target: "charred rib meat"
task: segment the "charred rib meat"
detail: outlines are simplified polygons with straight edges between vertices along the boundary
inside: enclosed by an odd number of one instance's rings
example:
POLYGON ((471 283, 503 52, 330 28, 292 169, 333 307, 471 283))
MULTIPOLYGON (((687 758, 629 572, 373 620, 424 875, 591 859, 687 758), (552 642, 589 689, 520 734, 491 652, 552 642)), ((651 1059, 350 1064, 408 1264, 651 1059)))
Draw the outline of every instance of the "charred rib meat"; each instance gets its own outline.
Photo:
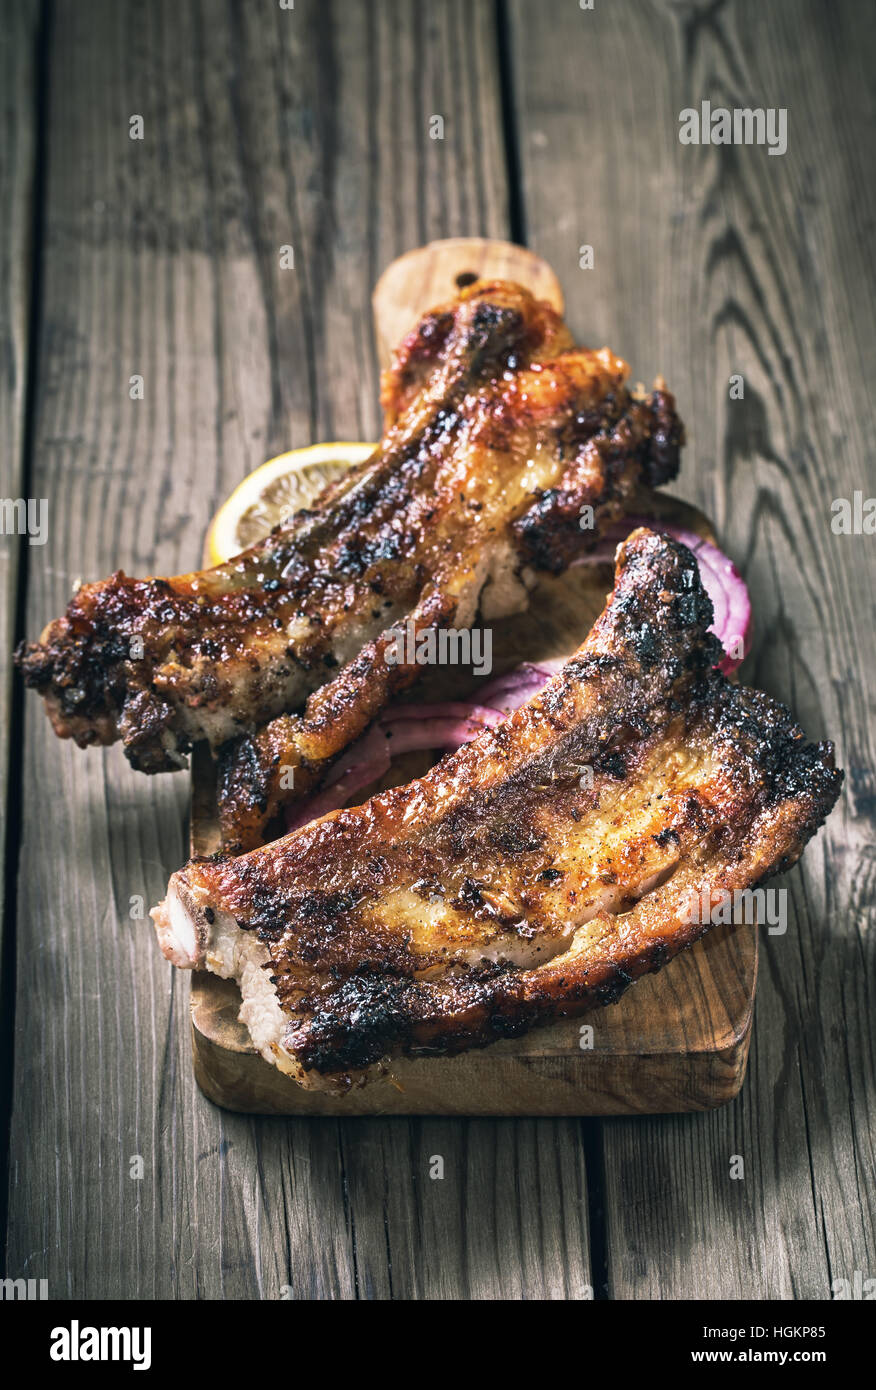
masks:
POLYGON ((387 431, 373 458, 327 489, 312 509, 290 517, 264 541, 218 569, 166 579, 133 580, 122 573, 80 588, 63 616, 17 654, 27 683, 44 695, 55 731, 84 745, 122 740, 132 765, 149 773, 180 767, 192 742, 206 738, 215 748, 235 740, 223 756, 222 788, 229 841, 253 845, 287 792, 277 769, 294 766, 294 795, 307 790, 329 759, 363 730, 392 691, 415 677, 415 669, 389 671, 382 658, 386 630, 411 617, 420 625, 470 626, 479 607, 487 620, 526 606, 526 575, 535 568, 560 571, 573 556, 592 545, 603 523, 619 517, 636 483, 658 484, 676 473, 682 432, 671 396, 660 387, 646 398, 629 394, 626 365, 609 351, 577 350, 557 313, 515 284, 479 281, 451 304, 428 314, 402 345, 382 387, 387 431), (300 706, 315 692, 301 716, 255 731, 300 706), (582 531, 581 510, 592 506, 594 527, 582 531))
POLYGON ((205 967, 238 980, 244 1000, 241 1015, 261 1053, 305 1086, 344 1087, 397 1053, 459 1052, 616 999, 640 975, 657 969, 708 930, 710 919, 690 906, 750 888, 793 864, 836 800, 841 783, 830 743, 809 744, 784 707, 766 694, 732 685, 714 666, 721 649, 707 630, 713 615, 693 555, 678 542, 640 528, 618 551, 615 591, 584 644, 542 693, 498 726, 446 757, 419 781, 383 793, 359 808, 338 811, 248 856, 193 863, 172 877, 166 902, 153 913, 164 952, 179 965, 205 967))

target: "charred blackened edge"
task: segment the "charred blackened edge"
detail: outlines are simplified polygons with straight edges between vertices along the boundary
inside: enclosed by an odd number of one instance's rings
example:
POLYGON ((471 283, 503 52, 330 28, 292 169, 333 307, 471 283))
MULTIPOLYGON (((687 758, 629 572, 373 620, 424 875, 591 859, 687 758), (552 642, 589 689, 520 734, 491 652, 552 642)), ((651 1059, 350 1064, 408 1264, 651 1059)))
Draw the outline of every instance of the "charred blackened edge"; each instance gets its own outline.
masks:
MULTIPOLYGON (((40 642, 20 642, 13 656, 27 686, 46 698, 48 715, 59 738, 72 738, 79 747, 107 746, 121 739, 127 759, 135 769, 149 774, 183 769, 192 743, 177 726, 177 714, 172 705, 149 689, 150 675, 142 660, 131 659, 131 644, 138 634, 132 629, 116 628, 102 620, 89 620, 77 615, 60 618, 48 627, 40 642)), ((106 583, 129 583, 121 573, 106 583)))
MULTIPOLYGON (((254 930, 270 951, 278 996, 288 1019, 285 1046, 303 1068, 339 1082, 393 1054, 454 1053, 518 1034, 596 1005, 613 1003, 638 976, 656 970, 707 931, 708 923, 677 930, 623 961, 597 960, 590 967, 533 981, 531 971, 502 962, 460 967, 459 973, 432 987, 418 981, 400 960, 366 961, 345 973, 337 967, 315 982, 304 999, 299 998, 282 949, 283 936, 300 912, 315 919, 321 930, 343 930, 343 918, 359 904, 344 894, 313 893, 287 901, 279 912, 276 893, 259 889, 258 860, 247 861, 254 874, 247 888, 250 906, 240 928, 254 930)), ((616 590, 601 619, 612 650, 571 661, 541 699, 558 717, 571 684, 625 669, 633 690, 647 679, 662 702, 708 728, 726 768, 752 790, 732 838, 717 828, 716 853, 730 863, 754 825, 781 803, 790 803, 793 813, 768 868, 751 887, 792 865, 834 805, 843 782, 829 743, 809 744, 787 709, 767 694, 732 684, 713 666, 722 649, 707 629, 713 613, 693 554, 681 543, 643 528, 633 533, 618 551, 616 590)), ((307 963, 318 967, 318 935, 307 963)), ((635 742, 635 720, 624 718, 635 742)))
MULTIPOLYGON (((314 1010, 306 1022, 289 1021, 283 1045, 305 1071, 328 1077, 360 1072, 392 1056, 454 1055, 465 1050, 482 1048, 568 1017, 575 1017, 596 1006, 611 1006, 644 974, 655 973, 677 955, 693 946, 710 928, 706 920, 665 941, 654 941, 625 962, 598 961, 575 977, 548 981, 541 992, 530 989, 531 971, 505 963, 485 963, 463 969, 446 990, 447 1018, 442 1021, 434 991, 405 975, 372 967, 352 974, 320 995, 300 1001, 299 1008, 314 1010)), ((806 783, 805 805, 794 843, 750 886, 752 890, 793 865, 834 806, 844 777, 833 765, 833 749, 829 743, 780 748, 774 740, 770 757, 783 772, 785 787, 806 783)), ((788 744, 783 731, 776 742, 788 744)))
POLYGON ((646 405, 651 417, 646 443, 640 456, 644 482, 651 487, 657 487, 675 478, 680 468, 680 452, 685 442, 685 428, 677 413, 674 395, 664 388, 654 390, 647 399, 646 405))
POLYGON ((642 527, 631 534, 619 549, 616 562, 617 579, 615 591, 596 625, 612 631, 617 645, 631 652, 647 675, 658 666, 668 689, 684 666, 704 670, 716 665, 724 651, 718 639, 707 631, 714 617, 713 606, 701 578, 698 562, 687 546, 673 537, 642 527))
MULTIPOLYGON (((743 839, 757 819, 782 803, 795 804, 795 830, 767 870, 749 886, 753 888, 792 866, 835 805, 843 783, 830 742, 809 743, 786 707, 765 693, 735 685, 714 667, 721 645, 705 630, 713 615, 694 556, 682 543, 641 530, 632 536, 618 555, 619 579, 612 619, 644 672, 659 668, 662 680, 677 680, 683 666, 696 674, 690 697, 691 715, 708 719, 728 771, 755 771, 758 782, 739 833, 743 839), (694 650, 679 660, 678 638, 695 631, 694 650), (658 610, 662 616, 662 632, 653 628, 658 610)), ((285 1045, 305 1070, 328 1076, 366 1069, 390 1055, 453 1054, 469 1048, 479 1048, 595 1006, 614 1003, 642 974, 655 972, 708 931, 708 921, 650 945, 627 962, 597 962, 577 979, 555 981, 540 995, 524 989, 526 970, 503 962, 464 967, 446 988, 431 989, 393 967, 383 969, 371 964, 299 1002, 300 1012, 313 1011, 304 1023, 290 1018, 285 1045), (442 1028, 440 1001, 445 990, 448 1017, 442 1028)), ((573 662, 556 681, 559 692, 573 662)))
POLYGON ((606 415, 583 436, 589 448, 597 448, 602 461, 603 484, 599 494, 591 497, 586 489, 572 485, 547 489, 512 527, 523 562, 537 570, 560 574, 578 557, 597 544, 603 525, 582 529, 582 505, 590 503, 604 525, 621 517, 629 496, 639 484, 655 487, 673 479, 678 474, 681 448, 684 442, 684 427, 675 410, 674 396, 661 388, 644 400, 627 397, 625 405, 612 395, 605 403, 606 415))
POLYGON ((49 625, 39 642, 20 642, 13 656, 27 687, 52 698, 55 722, 66 726, 65 736, 73 736, 81 746, 109 741, 108 737, 100 737, 99 726, 114 733, 124 693, 123 667, 129 656, 129 645, 118 632, 103 632, 89 624, 64 617, 49 625), (95 729, 85 728, 85 720, 94 721, 95 729))
MULTIPOLYGON (((380 712, 389 697, 412 683, 422 672, 417 665, 390 666, 381 659, 394 633, 388 629, 368 645, 329 682, 312 693, 302 713, 279 716, 256 733, 223 744, 217 755, 217 799, 224 850, 232 854, 247 851, 270 839, 272 830, 280 830, 279 821, 284 807, 310 792, 334 761, 380 712), (294 779, 288 787, 283 784, 283 769, 294 768, 294 779), (324 756, 308 756, 307 750, 329 747, 324 756)), ((459 608, 455 599, 436 589, 422 600, 416 611, 423 629, 451 627, 459 608)))
POLYGON ((525 997, 521 970, 496 962, 470 967, 455 982, 445 997, 450 1013, 445 1026, 429 1015, 434 1007, 434 994, 409 978, 375 970, 354 974, 320 999, 307 1023, 299 1026, 290 1020, 283 1044, 305 1071, 329 1077, 361 1072, 393 1056, 451 1056, 513 1038, 566 1017, 572 1017, 591 1008, 616 1002, 639 974, 658 970, 671 957, 665 946, 652 946, 646 959, 633 974, 618 966, 609 966, 597 980, 571 980, 562 1000, 525 997), (460 1027, 460 1016, 468 1021, 460 1027))

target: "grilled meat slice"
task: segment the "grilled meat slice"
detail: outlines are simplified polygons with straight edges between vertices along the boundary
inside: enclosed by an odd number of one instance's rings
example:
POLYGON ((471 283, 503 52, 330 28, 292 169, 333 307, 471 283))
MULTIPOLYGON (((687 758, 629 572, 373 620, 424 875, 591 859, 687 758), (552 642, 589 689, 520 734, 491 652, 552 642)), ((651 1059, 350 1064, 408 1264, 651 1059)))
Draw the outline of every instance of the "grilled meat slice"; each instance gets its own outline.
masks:
MULTIPOLYGON (((365 644, 357 657, 312 695, 302 714, 288 713, 223 748, 219 753, 218 798, 223 844, 234 853, 262 844, 283 806, 309 792, 321 779, 329 763, 362 733, 390 697, 411 684, 423 670, 415 664, 387 666, 385 648, 401 623, 413 622, 415 632, 433 626, 466 628, 479 612, 486 622, 525 608, 533 570, 561 572, 574 558, 592 547, 602 530, 632 502, 637 484, 657 485, 675 474, 683 432, 671 397, 660 384, 648 398, 632 398, 625 387, 626 365, 606 350, 597 353, 569 350, 542 361, 516 348, 474 385, 463 373, 448 390, 435 387, 448 355, 456 357, 455 337, 496 331, 493 325, 523 304, 540 318, 538 353, 554 352, 568 340, 549 309, 508 285, 482 284, 462 293, 458 307, 429 315, 404 343, 385 379, 382 398, 391 430, 403 429, 405 442, 393 467, 391 501, 384 534, 403 539, 403 554, 419 557, 412 584, 410 566, 370 565, 363 576, 379 598, 394 597, 393 622, 365 644)), ((356 493, 363 512, 371 512, 372 482, 366 479, 356 493)))
POLYGON ((84 745, 122 740, 132 765, 150 773, 180 767, 192 742, 207 738, 215 749, 298 707, 328 680, 328 691, 300 719, 239 746, 225 759, 227 799, 237 798, 248 842, 253 843, 286 791, 282 756, 299 770, 293 794, 306 791, 313 766, 332 756, 374 716, 386 695, 417 673, 383 671, 381 634, 413 614, 420 623, 469 626, 480 604, 487 619, 526 606, 526 567, 564 568, 573 554, 591 546, 602 523, 620 515, 635 482, 657 484, 675 474, 682 432, 671 396, 660 387, 648 398, 632 398, 625 384, 628 368, 608 350, 577 351, 556 312, 513 283, 481 282, 465 289, 453 303, 428 315, 404 342, 383 384, 386 435, 371 459, 325 491, 313 508, 290 517, 264 541, 218 569, 166 579, 133 580, 122 573, 82 587, 39 643, 23 644, 17 656, 28 684, 44 694, 55 731, 84 745), (581 530, 580 508, 594 506, 593 529, 581 530))
POLYGON ((615 591, 584 644, 542 693, 498 726, 446 757, 419 781, 380 794, 361 807, 338 811, 248 856, 194 862, 172 877, 167 898, 153 913, 164 952, 177 963, 237 977, 243 997, 242 1015, 261 1054, 308 1087, 345 1087, 396 1053, 459 1052, 616 999, 638 976, 659 968, 709 929, 709 908, 792 865, 834 804, 842 781, 829 743, 809 744, 784 707, 764 693, 732 685, 715 667, 721 647, 707 631, 713 614, 692 553, 675 541, 640 528, 618 550, 615 591))

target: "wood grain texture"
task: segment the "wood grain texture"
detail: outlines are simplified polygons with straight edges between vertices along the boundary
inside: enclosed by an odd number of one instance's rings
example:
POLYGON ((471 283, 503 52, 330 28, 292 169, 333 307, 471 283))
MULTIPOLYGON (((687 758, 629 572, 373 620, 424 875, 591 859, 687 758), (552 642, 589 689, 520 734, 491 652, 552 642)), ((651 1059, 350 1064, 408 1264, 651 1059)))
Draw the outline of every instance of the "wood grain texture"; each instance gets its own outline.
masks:
MULTIPOLYGON (((153 901, 184 853, 185 778, 135 778, 117 752, 82 754, 54 741, 36 701, 27 704, 9 1232, 5 1273, 49 1278, 51 1296, 293 1297, 586 1297, 591 1280, 588 1211, 603 1175, 609 1294, 620 1297, 826 1296, 830 1277, 873 1271, 873 990, 873 538, 831 535, 830 501, 874 488, 868 381, 873 345, 873 14, 858 3, 614 0, 583 12, 569 0, 297 1, 295 8, 189 0, 54 0, 45 86, 48 170, 32 490, 54 504, 49 545, 29 552, 28 631, 60 612, 75 577, 186 568, 198 553, 206 520, 233 483, 276 450, 330 437, 373 437, 378 418, 369 293, 391 258, 435 236, 519 234, 509 219, 494 20, 498 12, 511 60, 506 105, 523 185, 512 200, 533 245, 559 272, 576 332, 621 351, 643 379, 664 371, 692 436, 678 492, 707 511, 750 580, 759 613, 750 676, 790 701, 810 733, 836 736, 850 778, 842 806, 792 877, 789 935, 766 940, 752 1066, 740 1101, 716 1115, 635 1121, 255 1120, 216 1111, 197 1094, 191 1074, 184 992, 158 960, 147 925, 127 918, 131 896, 153 901), (700 99, 788 107, 789 152, 678 146, 677 113, 700 99), (745 374, 745 400, 728 400, 730 372, 745 374), (128 116, 144 115, 146 140, 128 141, 128 116), (732 1153, 746 1157, 745 1181, 727 1180, 732 1153), (595 246, 596 270, 578 270, 580 244, 595 246), (431 115, 445 116, 445 141, 429 140, 431 115), (144 375, 145 400, 128 398, 132 374, 144 375), (142 1182, 127 1176, 135 1153, 147 1161, 142 1182), (296 270, 281 270, 281 246, 293 246, 296 270), (444 1157, 444 1180, 428 1177, 434 1156, 444 1157)), ((28 157, 3 164, 1 264, 28 216, 19 200, 28 157)), ((4 403, 2 467, 19 458, 21 378, 3 376, 4 403)), ((33 138, 15 97, 3 105, 19 151, 33 138)), ((16 50, 3 95, 26 91, 28 69, 16 50)), ((11 308, 16 360, 26 351, 18 289, 11 308)), ((13 5, 14 27, 37 12, 13 5)))
MULTIPOLYGON (((0 110, 0 382, 0 500, 26 498, 25 419, 33 269, 31 253, 34 216, 36 165, 36 94, 38 0, 4 0, 0 7, 0 89, 5 94, 0 110)), ((0 934, 4 923, 6 884, 4 859, 10 807, 8 788, 12 710, 12 668, 8 655, 15 639, 20 554, 27 541, 7 531, 5 521, 0 527, 0 823, 0 934)))
MULTIPOLYGON (((368 437, 378 426, 377 385, 369 296, 378 273, 394 256, 435 235, 506 233, 506 200, 491 4, 299 0, 292 12, 275 6, 58 2, 49 34, 48 153, 44 292, 37 379, 34 486, 56 501, 51 539, 29 571, 28 631, 62 610, 76 577, 183 570, 198 556, 206 520, 233 483, 277 449, 337 435, 368 437), (428 119, 446 113, 445 141, 429 141, 428 119), (143 115, 145 139, 129 140, 131 115, 143 115), (282 246, 294 247, 295 271, 280 269, 282 246), (131 376, 144 377, 144 400, 129 398, 131 376)), ((578 1131, 549 1121, 518 1130, 501 1124, 313 1121, 259 1120, 221 1113, 198 1094, 192 1077, 185 988, 158 956, 148 923, 128 917, 132 898, 149 907, 184 856, 185 778, 138 778, 117 751, 83 753, 54 739, 37 701, 28 700, 24 759, 24 812, 19 904, 15 1085, 6 1273, 49 1278, 50 1297, 292 1297, 586 1296, 589 1275, 585 1162, 578 1131), (445 1162, 443 1181, 428 1177, 434 1155, 445 1162), (132 1155, 144 1157, 144 1178, 131 1178, 132 1155)))
POLYGON ((789 892, 788 935, 765 937, 749 1080, 735 1105, 706 1117, 607 1121, 602 1132, 609 1295, 616 1297, 830 1297, 831 1279, 876 1269, 874 1234, 874 1065, 873 798, 876 568, 873 537, 831 534, 831 500, 876 491, 868 405, 874 350, 872 133, 876 28, 872 11, 853 3, 635 3, 624 0, 589 11, 547 0, 536 18, 527 0, 511 0, 508 16, 528 243, 561 274, 571 326, 595 347, 608 340, 646 381, 659 369, 676 393, 690 440, 677 490, 713 515, 721 538, 748 578, 755 606, 755 646, 742 675, 788 701, 811 737, 832 736, 849 780, 840 805, 798 869, 778 884, 789 892), (780 157, 756 147, 683 147, 678 142, 678 112, 707 98, 715 105, 787 107, 788 151, 780 157), (577 268, 582 244, 594 247, 594 270, 577 268), (731 1155, 745 1158, 745 1180, 730 1180, 731 1155), (732 373, 744 376, 744 399, 728 398, 732 373))

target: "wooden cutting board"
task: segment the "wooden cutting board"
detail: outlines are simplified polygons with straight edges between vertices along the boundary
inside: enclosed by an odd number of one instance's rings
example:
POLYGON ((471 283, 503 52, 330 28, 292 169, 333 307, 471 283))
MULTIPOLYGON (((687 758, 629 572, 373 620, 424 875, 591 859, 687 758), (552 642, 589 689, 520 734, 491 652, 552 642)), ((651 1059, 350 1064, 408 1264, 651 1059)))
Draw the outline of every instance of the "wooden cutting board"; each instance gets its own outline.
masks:
MULTIPOLYGON (((192 976, 191 1005, 195 1076, 207 1098, 229 1109, 253 1113, 315 1115, 434 1114, 531 1116, 633 1114, 703 1110, 729 1102, 743 1082, 750 1040, 757 969, 757 928, 743 926, 733 929, 718 928, 659 973, 637 983, 616 1005, 454 1058, 400 1059, 389 1075, 341 1098, 305 1091, 254 1052, 246 1027, 236 1020, 241 1000, 235 984, 200 971, 192 976)), ((563 311, 562 291, 550 267, 524 248, 480 239, 456 239, 431 244, 394 261, 379 281, 372 298, 381 362, 423 311, 452 297, 458 285, 478 276, 509 278, 526 285, 563 311)), ((612 587, 612 566, 597 564, 539 581, 527 613, 493 624, 493 675, 520 662, 567 655, 582 642, 612 587)), ((193 756, 191 852, 206 855, 219 848, 211 758, 203 746, 193 756)), ((695 509, 661 493, 642 498, 642 510, 714 540, 709 521, 695 509)), ((462 698, 477 688, 477 679, 463 669, 440 668, 430 672, 417 688, 416 699, 462 698)), ((422 774, 430 761, 418 753, 401 759, 372 791, 422 774)))

